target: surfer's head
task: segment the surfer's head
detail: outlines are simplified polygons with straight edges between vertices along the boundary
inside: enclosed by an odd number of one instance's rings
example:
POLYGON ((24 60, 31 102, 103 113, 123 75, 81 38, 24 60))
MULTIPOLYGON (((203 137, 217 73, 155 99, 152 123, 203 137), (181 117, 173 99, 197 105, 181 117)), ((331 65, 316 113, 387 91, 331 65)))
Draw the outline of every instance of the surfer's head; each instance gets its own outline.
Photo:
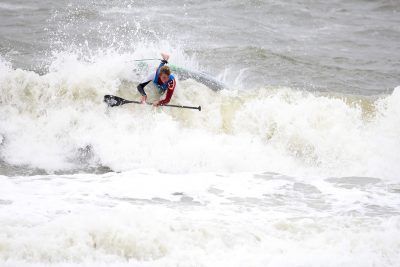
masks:
POLYGON ((168 82, 170 74, 171 74, 171 71, 169 67, 167 66, 162 66, 159 71, 159 77, 162 83, 164 83, 168 82))

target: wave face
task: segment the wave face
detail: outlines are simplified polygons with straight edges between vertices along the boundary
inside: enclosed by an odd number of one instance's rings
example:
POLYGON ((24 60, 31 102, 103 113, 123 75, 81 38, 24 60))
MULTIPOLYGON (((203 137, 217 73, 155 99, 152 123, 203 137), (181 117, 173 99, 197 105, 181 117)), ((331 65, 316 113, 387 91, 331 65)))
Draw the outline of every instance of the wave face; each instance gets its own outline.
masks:
POLYGON ((248 90, 224 90, 218 93, 192 80, 181 81, 173 101, 177 103, 204 107, 202 112, 165 108, 155 109, 131 104, 108 110, 102 102, 103 94, 113 94, 132 99, 139 98, 135 85, 141 74, 132 70, 132 64, 126 61, 131 55, 110 52, 84 59, 70 53, 59 54, 50 66, 47 74, 39 75, 34 72, 13 68, 3 59, 0 66, 0 125, 2 166, 4 170, 19 166, 39 172, 63 172, 106 168, 117 171, 141 168, 173 173, 220 171, 225 172, 250 171, 270 171, 293 175, 340 176, 368 176, 388 178, 397 178, 400 171, 400 137, 400 108, 397 104, 400 99, 400 88, 396 88, 391 95, 376 97, 363 97, 306 92, 284 87, 265 87, 248 90))

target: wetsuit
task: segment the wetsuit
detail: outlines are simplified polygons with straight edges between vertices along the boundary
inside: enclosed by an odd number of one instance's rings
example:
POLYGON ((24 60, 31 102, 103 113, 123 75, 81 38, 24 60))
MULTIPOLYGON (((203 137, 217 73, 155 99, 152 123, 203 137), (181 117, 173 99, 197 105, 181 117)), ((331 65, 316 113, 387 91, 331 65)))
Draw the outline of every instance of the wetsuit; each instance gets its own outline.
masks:
POLYGON ((144 87, 151 82, 153 82, 157 88, 160 94, 162 94, 166 93, 165 99, 161 100, 158 105, 163 105, 168 104, 173 94, 176 84, 175 78, 172 74, 170 75, 168 80, 166 83, 162 83, 162 82, 159 77, 160 68, 166 64, 167 63, 169 63, 165 60, 162 60, 161 64, 160 64, 155 73, 152 74, 148 77, 141 83, 137 86, 137 88, 139 92, 142 96, 146 96, 146 94, 144 90, 144 87))

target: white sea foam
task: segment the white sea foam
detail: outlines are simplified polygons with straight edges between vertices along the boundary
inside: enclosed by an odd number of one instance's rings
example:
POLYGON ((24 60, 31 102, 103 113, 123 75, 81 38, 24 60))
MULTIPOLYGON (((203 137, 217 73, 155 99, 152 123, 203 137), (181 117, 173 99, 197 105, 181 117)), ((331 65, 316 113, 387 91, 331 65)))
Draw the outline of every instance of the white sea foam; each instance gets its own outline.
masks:
POLYGON ((379 179, 347 179, 316 181, 304 183, 303 179, 271 174, 254 175, 250 173, 224 174, 217 175, 210 173, 177 175, 157 173, 153 171, 139 170, 119 174, 111 173, 102 175, 38 176, 9 178, 0 176, 0 193, 1 197, 0 222, 2 229, 0 233, 0 262, 2 266, 134 266, 375 266, 397 266, 400 262, 398 253, 400 228, 400 218, 398 214, 399 198, 379 179), (351 190, 346 184, 352 185, 351 190))

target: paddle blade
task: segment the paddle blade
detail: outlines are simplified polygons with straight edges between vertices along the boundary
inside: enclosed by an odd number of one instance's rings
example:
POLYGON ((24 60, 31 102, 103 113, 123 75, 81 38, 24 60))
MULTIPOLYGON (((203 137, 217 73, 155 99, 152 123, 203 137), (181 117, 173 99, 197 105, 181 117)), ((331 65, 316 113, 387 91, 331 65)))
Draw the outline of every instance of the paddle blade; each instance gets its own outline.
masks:
POLYGON ((111 107, 123 105, 123 104, 127 103, 127 100, 124 99, 116 96, 110 95, 105 95, 103 100, 107 105, 111 107))

